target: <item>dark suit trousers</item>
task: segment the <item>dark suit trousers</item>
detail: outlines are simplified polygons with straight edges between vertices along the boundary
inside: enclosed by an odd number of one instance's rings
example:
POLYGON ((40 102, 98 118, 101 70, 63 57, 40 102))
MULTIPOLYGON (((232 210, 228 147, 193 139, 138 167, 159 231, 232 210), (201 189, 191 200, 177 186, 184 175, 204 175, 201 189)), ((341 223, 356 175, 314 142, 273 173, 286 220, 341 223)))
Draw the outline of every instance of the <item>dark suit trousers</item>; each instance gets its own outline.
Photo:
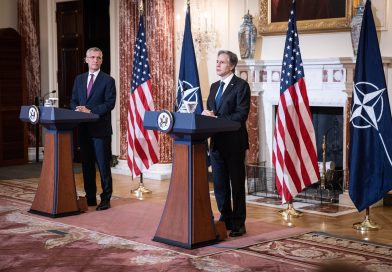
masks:
POLYGON ((80 143, 82 163, 83 176, 84 180, 84 187, 86 194, 87 200, 92 201, 96 199, 96 194, 97 190, 96 183, 96 162, 100 173, 102 192, 100 196, 102 200, 110 200, 112 193, 112 178, 110 166, 111 152, 110 146, 111 142, 111 136, 94 138, 90 137, 79 137, 80 143))
POLYGON ((210 155, 214 185, 214 193, 221 216, 220 220, 226 222, 226 226, 236 229, 240 228, 245 223, 246 215, 245 190, 245 151, 235 152, 220 152, 216 150, 211 150, 210 155), (231 203, 231 198, 232 196, 233 203, 231 203))

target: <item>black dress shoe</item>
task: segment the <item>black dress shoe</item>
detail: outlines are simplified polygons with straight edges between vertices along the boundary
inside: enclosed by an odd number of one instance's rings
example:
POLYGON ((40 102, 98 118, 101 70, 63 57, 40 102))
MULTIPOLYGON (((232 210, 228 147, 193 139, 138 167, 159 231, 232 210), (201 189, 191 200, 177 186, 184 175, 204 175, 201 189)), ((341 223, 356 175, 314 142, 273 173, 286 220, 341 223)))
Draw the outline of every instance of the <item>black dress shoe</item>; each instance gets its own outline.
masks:
POLYGON ((246 229, 244 224, 242 227, 241 225, 241 227, 237 229, 233 229, 230 233, 229 236, 232 237, 236 237, 241 236, 246 233, 246 229))
POLYGON ((100 204, 97 206, 96 210, 98 211, 105 210, 110 208, 110 201, 108 200, 102 200, 100 204))

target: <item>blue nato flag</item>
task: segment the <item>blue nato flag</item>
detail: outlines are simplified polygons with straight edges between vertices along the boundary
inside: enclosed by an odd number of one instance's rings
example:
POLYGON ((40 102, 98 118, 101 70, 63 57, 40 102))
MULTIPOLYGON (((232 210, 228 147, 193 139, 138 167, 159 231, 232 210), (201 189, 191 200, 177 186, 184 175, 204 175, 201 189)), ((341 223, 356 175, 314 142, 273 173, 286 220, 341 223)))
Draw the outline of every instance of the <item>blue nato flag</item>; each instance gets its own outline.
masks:
POLYGON ((185 23, 185 28, 184 32, 181 56, 179 75, 178 83, 177 88, 177 96, 176 103, 177 111, 182 112, 194 112, 200 114, 203 110, 202 97, 200 88, 198 71, 192 36, 191 30, 190 7, 188 3, 186 14, 185 23))
POLYGON ((392 121, 387 89, 381 56, 371 6, 371 1, 368 0, 366 4, 362 24, 356 64, 353 91, 353 99, 351 108, 350 127, 349 164, 349 194, 358 211, 362 211, 378 201, 389 191, 392 190, 392 162, 391 158, 392 150, 392 121))

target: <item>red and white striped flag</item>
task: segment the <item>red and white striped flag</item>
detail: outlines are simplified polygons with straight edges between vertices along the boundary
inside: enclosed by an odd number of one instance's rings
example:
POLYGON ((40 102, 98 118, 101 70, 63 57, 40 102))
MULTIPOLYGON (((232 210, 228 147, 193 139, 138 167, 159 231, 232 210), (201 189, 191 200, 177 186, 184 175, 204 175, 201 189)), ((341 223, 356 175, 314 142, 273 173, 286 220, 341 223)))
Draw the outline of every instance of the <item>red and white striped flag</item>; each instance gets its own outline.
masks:
POLYGON ((289 20, 281 73, 280 96, 274 133, 273 154, 272 160, 276 171, 276 186, 282 198, 282 203, 289 203, 297 194, 310 185, 319 181, 320 177, 317 159, 317 153, 314 129, 311 116, 304 75, 304 70, 299 45, 299 40, 296 26, 295 5, 295 1, 293 1, 293 7, 290 14, 289 20))
POLYGON ((140 16, 139 28, 135 44, 134 57, 131 88, 128 111, 127 133, 128 143, 127 161, 133 177, 139 176, 141 173, 159 160, 158 136, 156 131, 148 130, 144 129, 143 124, 144 115, 146 111, 154 111, 154 105, 151 91, 152 89, 146 43, 143 15, 140 16))

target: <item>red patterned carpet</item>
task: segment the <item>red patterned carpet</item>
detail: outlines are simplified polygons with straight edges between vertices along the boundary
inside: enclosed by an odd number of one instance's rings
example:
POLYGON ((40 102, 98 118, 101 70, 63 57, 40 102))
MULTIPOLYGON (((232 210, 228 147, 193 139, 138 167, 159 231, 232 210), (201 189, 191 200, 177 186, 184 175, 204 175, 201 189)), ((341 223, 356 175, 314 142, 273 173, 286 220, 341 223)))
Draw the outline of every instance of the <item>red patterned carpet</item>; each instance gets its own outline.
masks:
POLYGON ((194 250, 182 249, 151 241, 156 229, 163 208, 162 204, 129 199, 114 199, 112 208, 106 211, 98 212, 92 209, 79 215, 53 219, 27 213, 34 195, 36 180, 22 180, 0 181, 0 271, 225 271, 317 271, 322 263, 337 260, 356 263, 366 267, 369 271, 392 271, 392 248, 384 245, 378 245, 317 233, 304 233, 308 230, 274 225, 256 221, 247 223, 248 234, 239 238, 231 238, 216 245, 194 250))
POLYGON ((325 233, 310 232, 305 234, 288 238, 265 242, 243 248, 239 251, 262 257, 266 257, 271 260, 281 261, 282 260, 295 266, 312 267, 316 266, 323 262, 340 261, 350 261, 354 263, 359 267, 364 268, 370 271, 392 271, 392 247, 384 245, 369 243, 329 235, 325 233))

